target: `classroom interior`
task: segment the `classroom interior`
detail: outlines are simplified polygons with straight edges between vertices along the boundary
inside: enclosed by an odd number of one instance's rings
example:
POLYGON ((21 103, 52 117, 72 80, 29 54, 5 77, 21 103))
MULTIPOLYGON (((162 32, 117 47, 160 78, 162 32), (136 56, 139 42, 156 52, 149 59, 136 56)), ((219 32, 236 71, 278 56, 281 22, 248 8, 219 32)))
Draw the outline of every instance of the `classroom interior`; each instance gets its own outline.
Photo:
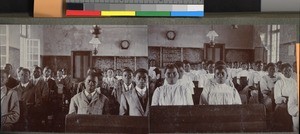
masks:
MULTIPOLYGON (((2 70, 8 62, 11 64, 14 70, 20 67, 24 67, 32 70, 36 64, 41 67, 49 66, 52 71, 52 77, 55 78, 58 70, 63 69, 67 70, 67 74, 72 78, 72 82, 74 86, 85 79, 87 75, 87 70, 91 67, 98 68, 104 72, 108 69, 118 70, 127 67, 134 71, 140 68, 149 69, 150 64, 150 60, 155 61, 153 65, 163 72, 167 64, 185 60, 189 61, 193 70, 198 70, 196 64, 206 60, 230 62, 241 62, 250 63, 258 61, 265 63, 276 63, 279 61, 293 65, 296 60, 296 54, 297 32, 297 25, 277 25, 272 25, 0 25, 1 68, 2 70), (91 42, 94 36, 92 32, 96 27, 101 28, 100 33, 98 38, 100 42, 96 45, 91 42), (212 39, 207 35, 211 30, 218 34, 212 39)), ((216 116, 227 116, 219 120, 225 122, 227 118, 235 117, 230 113, 235 112, 242 114, 250 109, 264 112, 264 107, 260 105, 251 105, 242 107, 229 106, 221 107, 226 111, 216 111, 214 106, 205 106, 207 111, 202 111, 197 107, 190 108, 184 107, 166 107, 150 110, 150 115, 145 119, 138 118, 132 119, 121 119, 121 123, 131 122, 129 124, 141 125, 141 132, 150 130, 150 132, 238 132, 267 131, 266 124, 262 125, 258 123, 260 119, 249 121, 247 125, 257 122, 256 126, 252 126, 252 128, 242 129, 244 126, 230 122, 219 128, 212 127, 204 128, 208 126, 198 124, 202 129, 197 127, 197 123, 191 126, 191 122, 179 122, 183 124, 190 124, 190 127, 176 128, 176 125, 165 127, 159 125, 159 119, 164 118, 174 121, 171 116, 163 117, 164 110, 174 112, 190 112, 191 116, 197 117, 202 120, 210 119, 208 114, 210 110, 216 116), (148 119, 155 128, 148 124, 148 119), (137 120, 145 123, 137 124, 137 120), (232 128, 237 125, 238 130, 232 128), (198 114, 208 115, 204 117, 198 114), (175 130, 167 131, 171 129, 175 130)), ((71 123, 73 126, 66 127, 65 115, 68 113, 68 105, 62 105, 63 109, 59 125, 50 129, 45 127, 45 132, 85 132, 89 125, 84 124, 81 129, 76 129, 76 123, 71 123)), ((89 118, 89 120, 79 120, 85 123, 93 119, 104 120, 110 120, 108 117, 84 117, 81 118, 89 118)), ((102 126, 102 129, 106 132, 112 132, 111 129, 119 126, 111 126, 109 130, 102 126)), ((179 114, 177 119, 185 119, 188 117, 179 114)), ((15 70, 11 76, 17 78, 17 73, 15 70)), ((111 120, 116 120, 120 119, 112 115, 111 120)), ((96 132, 96 128, 92 128, 89 132, 96 132)), ((216 123, 218 120, 212 120, 211 123, 216 123)), ((123 128, 118 130, 131 131, 123 128)), ((90 125, 96 123, 92 121, 90 125)), ((166 77, 162 74, 162 78, 166 77)), ((79 116, 74 118, 79 119, 79 116)), ((258 117, 262 115, 257 114, 258 117)))

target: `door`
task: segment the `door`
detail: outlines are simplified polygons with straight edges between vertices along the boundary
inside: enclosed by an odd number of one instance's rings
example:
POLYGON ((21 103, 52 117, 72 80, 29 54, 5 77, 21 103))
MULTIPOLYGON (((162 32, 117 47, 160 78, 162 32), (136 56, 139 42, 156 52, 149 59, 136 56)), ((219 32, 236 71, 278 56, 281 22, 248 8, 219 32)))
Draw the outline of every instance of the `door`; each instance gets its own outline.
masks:
POLYGON ((83 80, 85 79, 87 75, 87 71, 92 65, 92 52, 90 51, 72 51, 72 55, 71 64, 72 68, 71 73, 73 78, 79 80, 83 80))
POLYGON ((215 62, 218 61, 223 60, 224 62, 225 56, 225 47, 224 49, 225 44, 216 44, 213 46, 212 47, 209 43, 205 43, 204 46, 205 47, 204 52, 205 50, 204 55, 204 59, 209 60, 211 60, 215 62))

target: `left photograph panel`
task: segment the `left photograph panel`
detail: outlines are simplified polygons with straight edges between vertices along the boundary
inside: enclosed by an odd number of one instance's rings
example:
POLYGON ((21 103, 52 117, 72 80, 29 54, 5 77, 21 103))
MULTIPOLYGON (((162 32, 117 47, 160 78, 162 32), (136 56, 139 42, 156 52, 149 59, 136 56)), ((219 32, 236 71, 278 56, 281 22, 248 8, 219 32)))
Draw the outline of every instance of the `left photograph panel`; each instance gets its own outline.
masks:
POLYGON ((0 25, 1 69, 1 131, 28 132, 104 132, 108 133, 115 132, 131 132, 148 133, 148 117, 149 111, 148 90, 148 29, 146 25, 0 25))

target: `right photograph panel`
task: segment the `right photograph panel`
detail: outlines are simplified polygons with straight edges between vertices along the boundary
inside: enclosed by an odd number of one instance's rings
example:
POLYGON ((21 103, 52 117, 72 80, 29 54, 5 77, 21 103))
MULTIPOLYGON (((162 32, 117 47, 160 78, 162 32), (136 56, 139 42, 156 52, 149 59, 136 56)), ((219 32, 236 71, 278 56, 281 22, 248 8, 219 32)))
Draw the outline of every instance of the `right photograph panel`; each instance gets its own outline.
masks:
POLYGON ((150 109, 150 133, 178 132, 290 132, 299 130, 299 119, 297 73, 296 55, 297 29, 297 25, 148 25, 148 41, 149 79, 150 109))

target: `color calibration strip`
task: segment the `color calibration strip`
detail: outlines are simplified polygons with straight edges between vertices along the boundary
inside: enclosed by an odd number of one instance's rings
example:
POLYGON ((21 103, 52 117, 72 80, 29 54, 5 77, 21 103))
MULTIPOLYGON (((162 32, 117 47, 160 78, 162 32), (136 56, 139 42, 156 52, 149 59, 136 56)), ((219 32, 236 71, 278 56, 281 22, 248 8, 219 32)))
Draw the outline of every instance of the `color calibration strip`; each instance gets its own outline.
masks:
POLYGON ((76 1, 77 3, 67 1, 66 12, 66 16, 73 17, 96 17, 119 16, 131 16, 152 17, 150 16, 157 17, 161 16, 164 17, 204 17, 204 0, 118 0, 114 1, 112 0, 109 2, 105 1, 101 3, 101 0, 93 2, 78 2, 75 0, 72 1, 76 1))

